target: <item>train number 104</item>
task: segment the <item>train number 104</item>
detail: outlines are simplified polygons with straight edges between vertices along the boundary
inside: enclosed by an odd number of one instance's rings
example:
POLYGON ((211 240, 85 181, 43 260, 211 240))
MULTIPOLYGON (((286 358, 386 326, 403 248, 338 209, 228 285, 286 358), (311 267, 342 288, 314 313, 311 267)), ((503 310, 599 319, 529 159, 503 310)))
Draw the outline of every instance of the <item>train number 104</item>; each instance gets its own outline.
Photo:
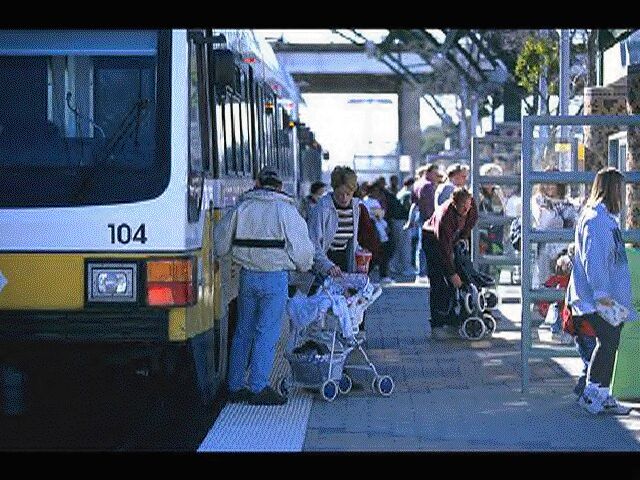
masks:
POLYGON ((145 225, 143 222, 134 232, 134 228, 125 223, 123 223, 116 226, 115 224, 108 224, 110 235, 111 244, 119 243, 122 244, 127 244, 131 242, 138 242, 143 244, 146 243, 147 239, 145 231, 145 225))

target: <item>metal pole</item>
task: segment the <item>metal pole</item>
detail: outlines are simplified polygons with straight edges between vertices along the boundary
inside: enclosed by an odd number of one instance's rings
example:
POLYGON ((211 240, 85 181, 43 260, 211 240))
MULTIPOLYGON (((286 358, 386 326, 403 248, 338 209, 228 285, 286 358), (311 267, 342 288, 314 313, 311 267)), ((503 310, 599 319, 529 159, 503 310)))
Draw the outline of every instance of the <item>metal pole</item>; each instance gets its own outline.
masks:
POLYGON ((529 387, 529 377, 530 373, 528 361, 531 345, 531 261, 532 247, 530 243, 531 217, 531 183, 529 178, 532 168, 532 158, 533 124, 530 117, 522 117, 522 154, 521 167, 522 175, 521 179, 522 211, 521 238, 521 257, 520 261, 521 275, 521 365, 522 394, 527 394, 529 387))
MULTIPOLYGON (((471 179, 472 197, 478 201, 479 201, 479 142, 478 138, 474 136, 471 137, 471 154, 470 159, 471 165, 471 179)), ((473 228, 471 231, 471 256, 474 267, 478 267, 479 243, 479 235, 478 228, 473 228)))
MULTIPOLYGON (((570 81, 570 44, 569 31, 566 29, 560 29, 559 78, 560 83, 559 94, 559 113, 564 116, 568 115, 569 99, 570 81)), ((560 155, 560 170, 571 170, 571 159, 568 151, 560 155)), ((561 142, 568 142, 568 137, 569 127, 563 126, 560 130, 561 142)))
POLYGON ((560 83, 559 96, 559 107, 560 115, 568 115, 570 80, 570 44, 569 31, 563 28, 560 32, 559 72, 560 83))

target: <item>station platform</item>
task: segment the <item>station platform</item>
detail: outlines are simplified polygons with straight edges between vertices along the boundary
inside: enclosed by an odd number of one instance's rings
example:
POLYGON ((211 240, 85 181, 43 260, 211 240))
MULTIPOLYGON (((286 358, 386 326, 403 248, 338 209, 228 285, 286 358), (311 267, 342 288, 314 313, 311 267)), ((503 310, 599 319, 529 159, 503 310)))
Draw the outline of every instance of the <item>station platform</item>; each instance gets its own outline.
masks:
MULTIPOLYGON (((382 296, 367 311, 366 329, 368 340, 367 351, 380 373, 392 375, 396 387, 389 398, 374 394, 369 386, 339 396, 332 402, 326 402, 316 393, 296 388, 285 407, 257 407, 244 404, 227 404, 200 445, 199 452, 242 451, 336 452, 353 451, 371 452, 388 451, 449 452, 510 451, 525 452, 538 451, 627 452, 640 450, 640 403, 624 403, 635 408, 629 416, 593 416, 580 408, 572 391, 581 368, 580 358, 531 359, 530 392, 524 396, 521 391, 520 364, 520 303, 500 304, 497 331, 491 339, 472 342, 460 339, 438 340, 428 338, 428 287, 412 283, 394 283, 385 286, 382 296)), ((281 343, 273 374, 274 384, 289 368, 283 357, 281 343)))

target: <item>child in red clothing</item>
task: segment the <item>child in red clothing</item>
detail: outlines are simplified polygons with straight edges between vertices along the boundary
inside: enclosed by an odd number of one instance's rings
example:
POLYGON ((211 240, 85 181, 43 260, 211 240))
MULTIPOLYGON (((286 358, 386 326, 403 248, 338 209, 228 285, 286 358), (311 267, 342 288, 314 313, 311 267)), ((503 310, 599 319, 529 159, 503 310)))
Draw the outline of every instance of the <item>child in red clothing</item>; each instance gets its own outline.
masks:
POLYGON ((577 350, 583 362, 583 371, 573 392, 580 398, 585 388, 588 368, 594 350, 597 344, 596 335, 595 331, 588 320, 584 319, 580 322, 574 322, 570 307, 565 306, 562 310, 562 327, 563 331, 573 336, 577 350))
MULTIPOLYGON (((548 288, 559 288, 566 290, 570 277, 572 263, 567 250, 563 250, 557 258, 555 266, 555 273, 544 282, 544 286, 548 288)), ((538 312, 543 316, 541 317, 546 318, 550 304, 549 302, 539 302, 537 304, 538 312)), ((561 328, 561 319, 559 318, 552 328, 552 332, 559 332, 561 328)), ((564 302, 558 302, 558 312, 562 312, 564 306, 564 302)))

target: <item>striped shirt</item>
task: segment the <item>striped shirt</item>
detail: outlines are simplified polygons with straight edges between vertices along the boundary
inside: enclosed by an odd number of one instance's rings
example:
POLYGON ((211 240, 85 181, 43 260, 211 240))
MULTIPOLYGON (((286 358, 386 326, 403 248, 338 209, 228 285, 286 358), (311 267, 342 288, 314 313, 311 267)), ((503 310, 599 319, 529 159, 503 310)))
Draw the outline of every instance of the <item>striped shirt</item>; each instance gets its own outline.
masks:
POLYGON ((338 216, 338 228, 334 238, 330 246, 330 250, 346 250, 349 240, 353 238, 354 234, 353 208, 351 204, 347 207, 342 207, 335 205, 338 216))

